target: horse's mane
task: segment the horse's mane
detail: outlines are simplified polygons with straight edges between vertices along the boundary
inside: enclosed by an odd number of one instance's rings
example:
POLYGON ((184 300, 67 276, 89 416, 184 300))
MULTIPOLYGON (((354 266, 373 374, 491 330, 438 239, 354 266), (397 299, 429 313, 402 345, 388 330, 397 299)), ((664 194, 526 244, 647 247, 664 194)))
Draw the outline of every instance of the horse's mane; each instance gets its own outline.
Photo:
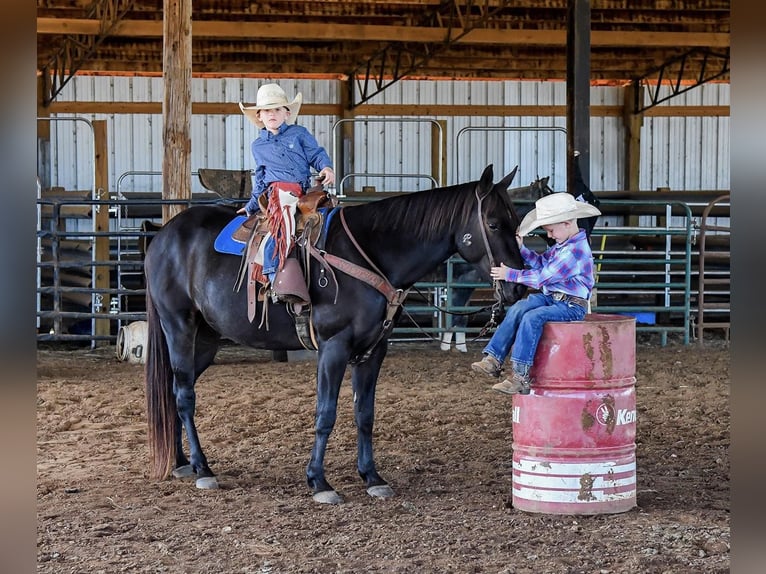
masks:
MULTIPOLYGON (((381 231, 389 234, 404 233, 411 235, 414 231, 418 240, 428 241, 442 234, 454 224, 465 221, 470 217, 475 206, 473 190, 478 182, 471 182, 456 185, 409 193, 365 205, 365 219, 371 222, 368 227, 373 231, 381 231)), ((485 201, 492 202, 491 208, 505 208, 498 194, 490 193, 485 201)))

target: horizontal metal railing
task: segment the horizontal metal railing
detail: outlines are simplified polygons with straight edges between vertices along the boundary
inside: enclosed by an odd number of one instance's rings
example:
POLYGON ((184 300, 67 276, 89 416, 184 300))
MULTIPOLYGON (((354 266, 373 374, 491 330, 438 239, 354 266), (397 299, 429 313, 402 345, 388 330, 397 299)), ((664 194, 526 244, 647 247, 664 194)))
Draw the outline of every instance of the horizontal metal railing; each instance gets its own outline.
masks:
MULTIPOLYGON (((657 227, 594 227, 591 237, 598 273, 595 287, 596 303, 590 310, 596 313, 620 313, 634 316, 643 321, 636 326, 637 332, 653 332, 659 334, 663 345, 667 344, 668 333, 679 333, 685 345, 689 343, 691 331, 691 299, 692 255, 695 238, 695 224, 690 207, 681 201, 639 200, 601 200, 602 205, 608 206, 613 213, 623 210, 634 215, 644 210, 665 215, 666 225, 657 227), (602 237, 612 238, 659 237, 667 240, 665 249, 654 251, 626 250, 598 250, 602 237), (680 237, 683 241, 683 249, 671 249, 672 237, 680 237), (670 225, 671 218, 682 218, 683 224, 674 226, 670 225), (655 317, 651 323, 643 322, 648 317, 655 317), (601 304, 607 298, 616 300, 601 304)), ((432 290, 433 298, 443 303, 445 310, 437 312, 431 325, 398 327, 394 333, 414 334, 420 333, 426 337, 433 337, 453 327, 453 313, 476 313, 477 322, 458 329, 470 336, 478 336, 489 317, 486 307, 491 302, 486 299, 491 293, 491 284, 454 281, 451 267, 461 260, 453 257, 447 263, 447 277, 443 283, 434 282, 418 283, 416 287, 432 290), (477 287, 479 296, 462 307, 450 307, 452 289, 477 287)), ((427 312, 430 306, 423 304, 407 306, 408 311, 427 312)), ((532 248, 544 249, 545 243, 532 238, 526 243, 532 248)))
MULTIPOLYGON (((150 205, 160 210, 163 204, 207 204, 233 201, 217 198, 208 200, 118 199, 97 200, 40 199, 38 209, 47 204, 51 209, 45 228, 38 229, 38 238, 50 243, 50 256, 45 260, 38 259, 38 270, 49 270, 51 279, 38 285, 38 296, 44 296, 49 302, 38 309, 39 341, 114 341, 121 323, 145 319, 145 311, 133 311, 124 301, 144 297, 143 287, 127 288, 119 274, 143 275, 142 258, 126 259, 126 243, 151 236, 152 232, 141 231, 138 225, 117 228, 117 213, 124 220, 131 207, 150 205), (95 256, 76 261, 62 259, 62 244, 69 240, 95 242, 100 237, 121 245, 106 261, 96 261, 95 256), (106 206, 110 211, 110 230, 96 231, 75 225, 61 214, 61 208, 72 205, 106 206), (108 289, 64 284, 62 273, 78 269, 84 276, 104 267, 117 276, 108 289), (77 320, 90 321, 108 318, 114 325, 109 334, 97 336, 90 332, 68 332, 64 325, 77 320), (76 293, 91 295, 87 310, 66 304, 66 297, 76 293)), ((622 207, 633 215, 644 206, 656 213, 658 205, 664 206, 666 224, 654 227, 596 227, 591 235, 597 267, 596 298, 592 311, 599 313, 652 314, 658 319, 651 324, 637 324, 637 331, 659 332, 665 345, 668 333, 677 332, 688 345, 690 333, 692 258, 696 227, 690 210, 683 202, 667 202, 656 200, 601 200, 614 211, 622 207), (624 249, 627 239, 648 236, 666 240, 666 249, 651 251, 624 249), (599 249, 603 236, 607 244, 619 238, 618 249, 599 249), (680 217, 683 223, 672 226, 667 223, 680 217)), ((469 326, 459 328, 471 336, 478 335, 489 317, 488 306, 493 303, 490 283, 460 281, 455 272, 456 265, 464 263, 458 256, 445 261, 444 277, 418 282, 405 304, 405 311, 393 333, 393 341, 436 338, 454 326, 456 314, 476 313, 469 316, 469 326), (453 305, 454 289, 475 288, 475 295, 464 306, 453 305)), ((534 248, 534 236, 527 244, 534 248)))

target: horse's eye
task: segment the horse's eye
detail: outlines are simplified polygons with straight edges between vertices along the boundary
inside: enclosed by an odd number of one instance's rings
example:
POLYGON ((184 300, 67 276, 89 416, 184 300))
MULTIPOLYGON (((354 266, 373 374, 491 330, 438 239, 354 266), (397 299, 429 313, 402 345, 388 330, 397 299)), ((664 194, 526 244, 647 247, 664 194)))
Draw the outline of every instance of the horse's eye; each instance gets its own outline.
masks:
POLYGON ((488 223, 488 225, 489 229, 493 231, 497 231, 499 228, 497 224, 495 223, 488 223))

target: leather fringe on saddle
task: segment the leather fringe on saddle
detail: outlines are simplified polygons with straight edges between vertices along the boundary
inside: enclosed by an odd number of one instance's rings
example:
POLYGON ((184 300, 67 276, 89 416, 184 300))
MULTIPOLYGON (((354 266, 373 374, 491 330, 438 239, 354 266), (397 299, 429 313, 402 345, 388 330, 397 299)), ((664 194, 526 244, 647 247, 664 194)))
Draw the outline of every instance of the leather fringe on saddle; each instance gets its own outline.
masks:
POLYGON ((235 289, 239 290, 246 278, 248 306, 248 318, 251 323, 255 319, 258 299, 263 301, 260 326, 268 329, 268 302, 285 302, 290 313, 295 317, 301 340, 306 348, 316 348, 310 328, 310 322, 306 319, 302 328, 298 323, 301 316, 308 316, 303 307, 310 307, 310 297, 307 282, 310 258, 307 250, 294 248, 298 245, 314 244, 318 240, 322 224, 322 215, 317 210, 321 207, 334 207, 338 201, 320 186, 313 187, 304 195, 298 195, 300 188, 297 184, 274 183, 267 203, 264 193, 259 200, 261 211, 248 218, 236 233, 234 237, 246 235, 247 241, 235 289), (263 273, 263 258, 264 242, 270 233, 274 237, 279 258, 279 264, 272 284, 263 273), (300 252, 305 253, 303 269, 298 258, 300 252), (308 347, 304 340, 309 336, 314 347, 308 347))

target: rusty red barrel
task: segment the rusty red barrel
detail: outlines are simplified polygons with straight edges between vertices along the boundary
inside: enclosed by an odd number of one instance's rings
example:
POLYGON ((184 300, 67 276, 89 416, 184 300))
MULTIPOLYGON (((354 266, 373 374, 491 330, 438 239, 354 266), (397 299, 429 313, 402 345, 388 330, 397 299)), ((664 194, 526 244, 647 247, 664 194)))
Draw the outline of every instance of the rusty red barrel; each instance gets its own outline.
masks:
POLYGON ((531 372, 533 382, 530 395, 514 395, 512 412, 513 448, 512 501, 514 507, 522 511, 553 514, 595 514, 624 512, 636 506, 635 432, 636 428, 635 374, 635 318, 620 315, 588 314, 583 322, 551 322, 545 325, 531 372))

